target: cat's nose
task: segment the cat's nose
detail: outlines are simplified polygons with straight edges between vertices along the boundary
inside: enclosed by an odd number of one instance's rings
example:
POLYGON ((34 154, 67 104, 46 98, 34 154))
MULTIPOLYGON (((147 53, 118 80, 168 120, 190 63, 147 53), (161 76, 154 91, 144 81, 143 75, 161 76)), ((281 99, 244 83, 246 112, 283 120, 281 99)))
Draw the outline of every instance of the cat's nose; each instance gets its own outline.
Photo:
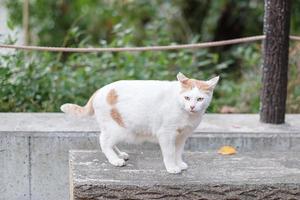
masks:
POLYGON ((195 107, 196 106, 190 106, 190 107, 192 111, 195 107))

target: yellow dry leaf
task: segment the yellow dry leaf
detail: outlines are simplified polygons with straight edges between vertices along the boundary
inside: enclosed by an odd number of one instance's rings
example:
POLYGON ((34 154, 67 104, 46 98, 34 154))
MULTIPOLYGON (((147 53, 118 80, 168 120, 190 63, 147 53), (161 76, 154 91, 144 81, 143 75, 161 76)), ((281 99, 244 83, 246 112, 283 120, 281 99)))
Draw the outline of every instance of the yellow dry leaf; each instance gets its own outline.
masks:
POLYGON ((230 146, 225 146, 221 147, 218 151, 219 154, 226 155, 231 155, 236 153, 236 149, 234 147, 230 146))

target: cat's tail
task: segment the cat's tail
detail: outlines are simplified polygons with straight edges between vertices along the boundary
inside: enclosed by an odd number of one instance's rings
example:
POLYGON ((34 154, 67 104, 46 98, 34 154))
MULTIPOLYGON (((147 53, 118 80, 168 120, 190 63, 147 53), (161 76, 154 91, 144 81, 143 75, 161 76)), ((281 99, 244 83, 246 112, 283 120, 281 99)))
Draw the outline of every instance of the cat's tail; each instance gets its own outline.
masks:
POLYGON ((81 106, 74 104, 67 103, 62 105, 60 108, 62 112, 75 116, 90 116, 94 114, 93 101, 93 100, 95 96, 96 92, 90 97, 90 98, 88 102, 87 102, 85 106, 81 106))

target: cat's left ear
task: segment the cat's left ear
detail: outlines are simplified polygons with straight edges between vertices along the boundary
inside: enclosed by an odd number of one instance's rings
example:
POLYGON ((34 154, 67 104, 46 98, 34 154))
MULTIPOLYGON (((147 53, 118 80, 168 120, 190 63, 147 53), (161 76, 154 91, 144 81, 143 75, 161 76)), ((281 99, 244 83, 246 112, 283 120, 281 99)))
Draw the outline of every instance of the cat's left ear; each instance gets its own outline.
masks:
POLYGON ((210 89, 213 90, 214 90, 214 89, 217 84, 219 80, 219 76, 215 77, 205 82, 208 84, 210 89))
POLYGON ((177 75, 177 80, 182 83, 184 84, 185 83, 190 79, 186 77, 183 73, 179 72, 177 75))

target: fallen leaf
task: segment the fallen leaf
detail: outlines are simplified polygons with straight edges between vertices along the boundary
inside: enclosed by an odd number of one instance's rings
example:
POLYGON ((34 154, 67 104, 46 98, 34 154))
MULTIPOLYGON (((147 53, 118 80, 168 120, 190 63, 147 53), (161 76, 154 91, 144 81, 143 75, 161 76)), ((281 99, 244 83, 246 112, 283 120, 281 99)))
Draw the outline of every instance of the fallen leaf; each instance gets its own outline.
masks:
POLYGON ((236 154, 236 149, 234 147, 230 146, 225 146, 221 147, 218 151, 219 154, 225 155, 229 155, 236 154))

